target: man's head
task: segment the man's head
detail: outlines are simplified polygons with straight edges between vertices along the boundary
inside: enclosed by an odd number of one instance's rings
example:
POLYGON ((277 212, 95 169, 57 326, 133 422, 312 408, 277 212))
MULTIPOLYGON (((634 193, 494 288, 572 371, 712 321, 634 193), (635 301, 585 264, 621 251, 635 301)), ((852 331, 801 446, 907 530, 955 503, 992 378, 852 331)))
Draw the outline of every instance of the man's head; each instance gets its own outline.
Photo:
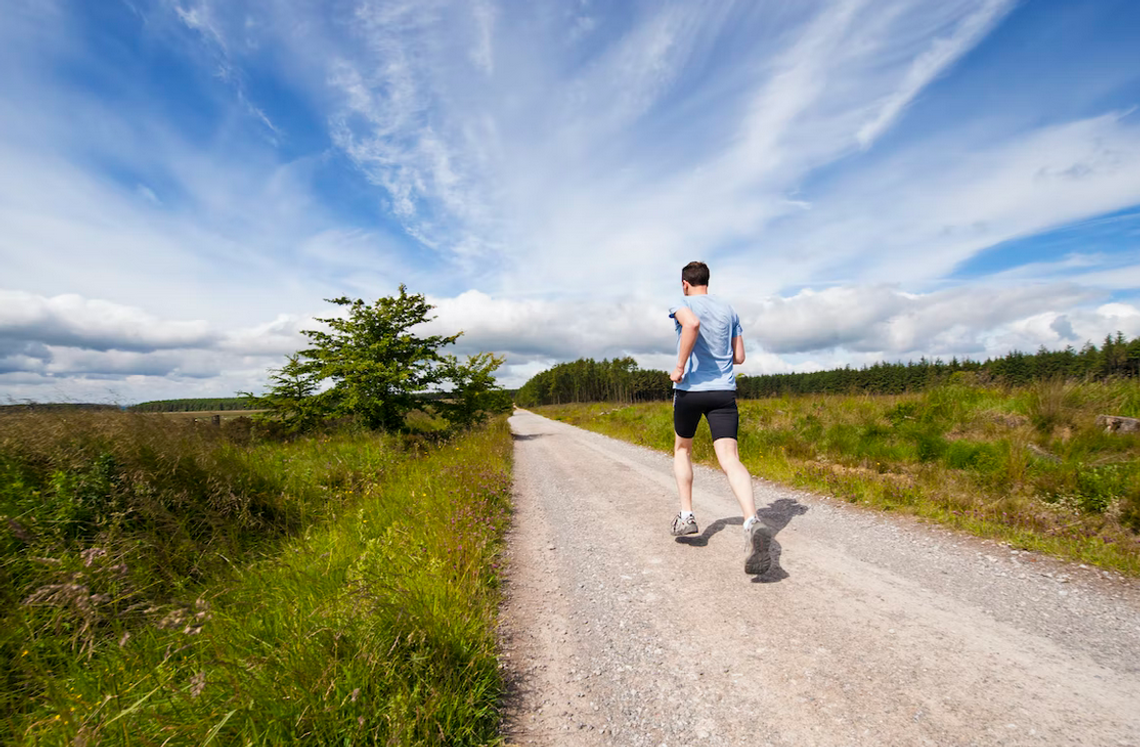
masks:
POLYGON ((683 290, 687 296, 690 288, 703 288, 707 289, 709 283, 710 273, 708 266, 704 262, 694 261, 687 264, 682 270, 682 284, 683 290))

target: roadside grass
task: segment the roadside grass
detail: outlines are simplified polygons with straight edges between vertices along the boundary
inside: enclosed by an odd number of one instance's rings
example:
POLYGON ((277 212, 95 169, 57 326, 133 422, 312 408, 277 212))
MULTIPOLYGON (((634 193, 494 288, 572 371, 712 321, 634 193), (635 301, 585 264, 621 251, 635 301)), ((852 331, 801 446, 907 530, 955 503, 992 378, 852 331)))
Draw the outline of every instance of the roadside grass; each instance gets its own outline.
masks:
POLYGON ((494 616, 498 598, 498 555, 509 512, 511 440, 504 418, 453 440, 419 441, 362 432, 341 432, 284 443, 234 444, 217 429, 129 414, 101 414, 84 421, 74 412, 59 421, 5 419, 0 438, 0 591, 4 594, 0 635, 1 697, 0 742, 16 744, 416 744, 497 744, 499 681, 494 645, 494 616))
MULTIPOLYGON (((815 395, 739 401, 741 458, 755 476, 825 493, 859 505, 906 513, 1012 545, 1140 576, 1140 435, 1107 435, 1093 424, 1097 413, 1140 417, 1140 382, 1078 383, 1057 380, 1012 391, 954 382, 912 395, 815 395)), ((541 414, 669 453, 674 445, 670 403, 627 405, 595 403, 534 408, 541 414)), ((694 460, 716 465, 707 425, 702 425, 694 442, 694 460)))

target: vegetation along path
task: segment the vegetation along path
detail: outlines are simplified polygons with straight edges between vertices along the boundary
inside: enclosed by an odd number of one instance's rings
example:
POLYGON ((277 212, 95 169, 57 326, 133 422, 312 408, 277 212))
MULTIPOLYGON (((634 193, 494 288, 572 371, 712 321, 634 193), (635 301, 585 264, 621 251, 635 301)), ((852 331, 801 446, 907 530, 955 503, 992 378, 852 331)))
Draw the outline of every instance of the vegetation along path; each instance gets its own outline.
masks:
POLYGON ((697 466, 695 503, 702 534, 676 539, 667 533, 676 499, 669 457, 519 410, 514 416, 516 512, 502 621, 504 655, 515 692, 506 724, 508 744, 607 745, 1140 745, 1140 585, 1131 580, 820 497, 757 481, 757 505, 774 534, 772 568, 761 578, 744 575, 738 509, 721 474, 697 466))

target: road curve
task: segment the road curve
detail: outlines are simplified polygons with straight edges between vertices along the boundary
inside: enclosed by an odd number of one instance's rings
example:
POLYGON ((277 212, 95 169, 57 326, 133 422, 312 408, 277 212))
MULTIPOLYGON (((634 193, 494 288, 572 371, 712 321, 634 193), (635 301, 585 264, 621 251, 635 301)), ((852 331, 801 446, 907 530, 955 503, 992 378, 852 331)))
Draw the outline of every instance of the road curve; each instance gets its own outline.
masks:
POLYGON ((507 702, 506 736, 511 745, 1031 745, 1140 745, 1140 585, 1132 581, 757 480, 756 495, 763 519, 775 532, 773 567, 760 579, 743 574, 740 516, 721 473, 697 468, 694 508, 703 534, 675 540, 667 531, 677 504, 669 457, 520 410, 510 419, 515 436, 515 521, 509 538, 505 601, 501 615, 501 647, 512 692, 507 702))

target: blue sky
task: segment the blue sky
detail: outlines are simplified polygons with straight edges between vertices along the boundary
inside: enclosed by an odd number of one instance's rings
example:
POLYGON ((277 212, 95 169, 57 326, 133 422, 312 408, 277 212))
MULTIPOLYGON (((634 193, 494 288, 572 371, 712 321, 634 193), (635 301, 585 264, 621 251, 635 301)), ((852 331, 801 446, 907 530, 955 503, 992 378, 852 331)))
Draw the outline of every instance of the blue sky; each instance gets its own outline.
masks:
POLYGON ((735 303, 744 324, 750 374, 919 357, 981 357, 1140 333, 1140 7, 1129 0, 1076 3, 1054 0, 806 0, 731 2, 260 0, 0 0, 0 398, 114 400, 221 395, 262 386, 266 370, 305 343, 299 332, 331 309, 321 299, 343 295, 373 299, 406 284, 437 304, 437 328, 466 331, 458 352, 492 350, 507 356, 502 381, 513 386, 558 360, 633 354, 644 366, 669 367, 674 333, 665 314, 684 262, 701 258, 713 268, 712 290, 735 303))

